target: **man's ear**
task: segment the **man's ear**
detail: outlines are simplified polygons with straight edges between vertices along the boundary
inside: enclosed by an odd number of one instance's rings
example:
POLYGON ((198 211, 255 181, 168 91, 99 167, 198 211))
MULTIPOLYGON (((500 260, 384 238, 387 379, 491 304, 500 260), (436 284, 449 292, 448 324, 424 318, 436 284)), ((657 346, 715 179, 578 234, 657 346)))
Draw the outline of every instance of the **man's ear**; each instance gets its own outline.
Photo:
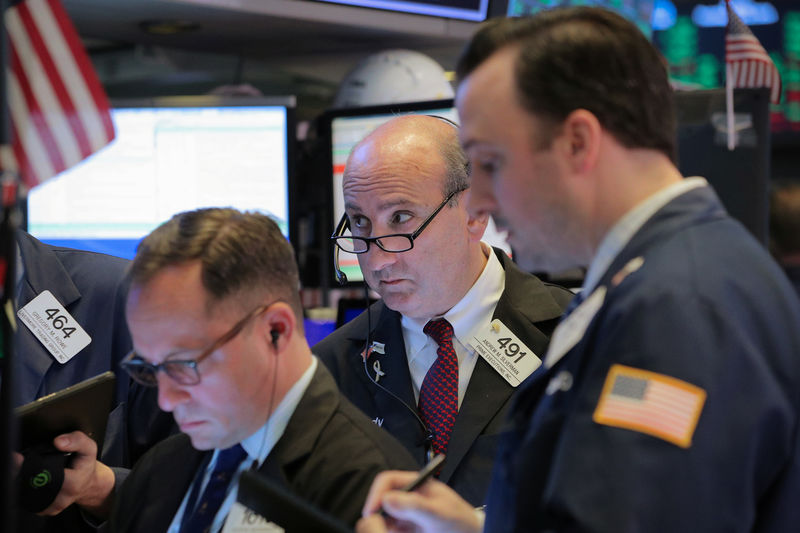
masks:
POLYGON ((264 313, 261 320, 261 325, 264 337, 279 354, 287 344, 296 327, 296 318, 290 305, 284 302, 276 302, 269 307, 264 313))
MULTIPOLYGON (((488 224, 489 216, 488 212, 481 212, 475 215, 469 212, 471 211, 466 211, 467 221, 467 230, 470 237, 470 241, 476 242, 481 240, 484 234, 488 224)), ((469 202, 469 196, 471 191, 469 189, 464 192, 459 200, 459 207, 466 209, 469 202)))
POLYGON ((561 125, 559 134, 556 140, 558 153, 571 171, 575 174, 583 174, 592 169, 596 164, 602 137, 602 127, 594 114, 584 109, 577 109, 569 114, 561 125))

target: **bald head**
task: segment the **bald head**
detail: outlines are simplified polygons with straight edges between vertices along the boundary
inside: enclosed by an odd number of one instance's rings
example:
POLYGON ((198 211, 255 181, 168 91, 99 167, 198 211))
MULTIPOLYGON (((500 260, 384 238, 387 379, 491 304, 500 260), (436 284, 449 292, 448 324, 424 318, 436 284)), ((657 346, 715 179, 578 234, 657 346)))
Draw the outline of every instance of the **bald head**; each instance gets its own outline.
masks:
POLYGON ((358 163, 366 155, 368 159, 382 163, 383 171, 391 175, 397 164, 408 166, 409 170, 419 168, 423 173, 436 167, 443 166, 443 179, 441 183, 441 191, 444 197, 455 191, 464 190, 469 187, 469 162, 459 142, 457 126, 444 119, 425 115, 405 115, 393 119, 378 127, 358 143, 349 156, 344 174, 345 185, 349 178, 369 177, 363 175, 363 166, 358 163))
POLYGON ((358 260, 368 284, 380 294, 388 307, 412 318, 428 319, 445 313, 463 297, 481 273, 487 259, 480 242, 488 219, 469 217, 463 197, 469 186, 469 171, 466 157, 458 142, 458 128, 445 121, 431 116, 401 116, 377 128, 356 146, 348 159, 343 178, 343 194, 346 213, 352 235, 360 237, 377 237, 400 234, 409 236, 411 247, 401 252, 388 252, 372 241, 366 252, 358 255, 358 260))

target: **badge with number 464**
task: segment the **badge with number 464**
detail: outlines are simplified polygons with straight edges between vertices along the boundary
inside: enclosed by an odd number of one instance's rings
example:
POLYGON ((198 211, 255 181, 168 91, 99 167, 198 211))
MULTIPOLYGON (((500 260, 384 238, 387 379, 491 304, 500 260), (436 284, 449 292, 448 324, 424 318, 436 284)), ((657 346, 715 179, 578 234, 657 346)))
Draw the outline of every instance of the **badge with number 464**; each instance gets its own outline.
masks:
POLYGON ((47 349, 59 363, 63 364, 67 362, 91 342, 91 338, 50 292, 46 289, 17 312, 18 317, 47 349))

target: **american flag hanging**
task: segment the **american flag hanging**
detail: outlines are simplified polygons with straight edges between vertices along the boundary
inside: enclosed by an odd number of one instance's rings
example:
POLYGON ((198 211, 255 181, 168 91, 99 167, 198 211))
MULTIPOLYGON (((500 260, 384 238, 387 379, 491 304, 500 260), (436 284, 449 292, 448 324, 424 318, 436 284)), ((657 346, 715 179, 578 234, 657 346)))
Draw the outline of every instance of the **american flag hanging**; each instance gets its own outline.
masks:
POLYGON ((30 187, 50 178, 81 161, 110 142, 114 137, 114 130, 109 111, 109 103, 74 27, 59 0, 23 0, 8 8, 4 16, 9 45, 7 83, 12 139, 12 150, 4 149, 0 154, 0 163, 4 168, 18 171, 23 182, 30 187))
POLYGON ((766 51, 751 31, 736 14, 731 5, 729 0, 727 0, 726 5, 728 17, 728 22, 726 30, 726 63, 729 67, 731 86, 735 88, 760 88, 765 87, 771 89, 771 100, 774 104, 779 102, 781 93, 781 80, 777 69, 766 51))

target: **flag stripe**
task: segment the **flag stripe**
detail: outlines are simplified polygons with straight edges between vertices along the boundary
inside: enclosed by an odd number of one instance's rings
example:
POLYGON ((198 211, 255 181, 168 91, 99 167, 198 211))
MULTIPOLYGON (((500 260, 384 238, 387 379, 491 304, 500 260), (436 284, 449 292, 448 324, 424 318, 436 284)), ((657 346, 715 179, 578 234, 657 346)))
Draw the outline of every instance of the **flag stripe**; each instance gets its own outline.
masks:
POLYGON ((16 64, 20 69, 18 74, 23 91, 37 128, 41 134, 55 171, 59 172, 66 168, 63 161, 78 158, 79 151, 69 128, 60 111, 60 106, 52 86, 47 77, 29 37, 21 21, 20 10, 24 8, 24 4, 7 11, 6 24, 16 64))
POLYGON ((632 402, 626 403, 625 399, 616 397, 612 394, 608 399, 614 401, 614 407, 625 411, 656 412, 662 417, 665 422, 675 422, 679 423, 686 419, 686 415, 693 412, 695 403, 693 399, 690 404, 682 406, 677 406, 671 403, 670 398, 663 398, 659 399, 649 398, 643 402, 632 402))
POLYGON ((23 180, 30 186, 37 184, 48 176, 55 175, 55 171, 50 163, 50 159, 37 130, 32 123, 31 113, 23 95, 18 76, 14 73, 6 78, 8 82, 8 96, 12 128, 15 134, 14 139, 14 152, 22 151, 26 156, 17 155, 17 160, 23 180), (27 169, 31 169, 29 174, 23 173, 27 169), (23 160, 28 163, 24 165, 20 164, 23 160))
POLYGON ((9 39, 9 68, 7 73, 12 139, 12 150, 7 150, 0 163, 5 168, 15 164, 24 182, 31 187, 76 164, 111 141, 114 136, 113 124, 110 117, 108 101, 68 16, 58 0, 24 0, 7 9, 3 17, 9 39))
MULTIPOLYGON (((39 30, 42 26, 35 23, 32 18, 32 13, 25 5, 21 5, 17 11, 34 50, 46 74, 49 84, 51 84, 56 97, 65 113, 65 118, 72 131, 78 146, 79 153, 82 157, 91 153, 89 142, 84 127, 76 115, 76 110, 58 71, 53 59, 52 54, 39 30)), ((41 13, 42 9, 34 12, 41 13)))
POLYGON ((81 119, 87 128, 93 152, 97 150, 114 138, 114 129, 110 115, 107 111, 110 105, 88 57, 84 51, 77 34, 72 27, 67 14, 59 3, 51 0, 49 4, 50 9, 37 10, 35 18, 41 26, 49 44, 48 48, 53 55, 62 77, 66 81, 66 85, 71 97, 81 111, 81 119))
POLYGON ((773 103, 779 103, 781 91, 781 81, 777 69, 766 51, 753 33, 741 20, 727 1, 726 6, 728 17, 725 42, 726 63, 731 67, 731 83, 733 88, 758 88, 763 87, 770 88, 770 98, 773 103))
MULTIPOLYGON (((25 150, 21 142, 14 142, 12 145, 12 153, 15 160, 14 163, 20 176, 35 176, 35 172, 29 161, 25 150)), ((10 128, 13 138, 19 138, 19 135, 17 131, 13 120, 12 119, 10 128)), ((3 168, 8 168, 4 166, 3 168)))
POLYGON ((705 400, 705 391, 693 385, 664 375, 621 365, 613 365, 610 369, 592 419, 597 423, 636 431, 654 436, 683 447, 689 446, 705 400), (636 388, 630 384, 636 381, 644 385, 644 394, 635 394, 636 388))

